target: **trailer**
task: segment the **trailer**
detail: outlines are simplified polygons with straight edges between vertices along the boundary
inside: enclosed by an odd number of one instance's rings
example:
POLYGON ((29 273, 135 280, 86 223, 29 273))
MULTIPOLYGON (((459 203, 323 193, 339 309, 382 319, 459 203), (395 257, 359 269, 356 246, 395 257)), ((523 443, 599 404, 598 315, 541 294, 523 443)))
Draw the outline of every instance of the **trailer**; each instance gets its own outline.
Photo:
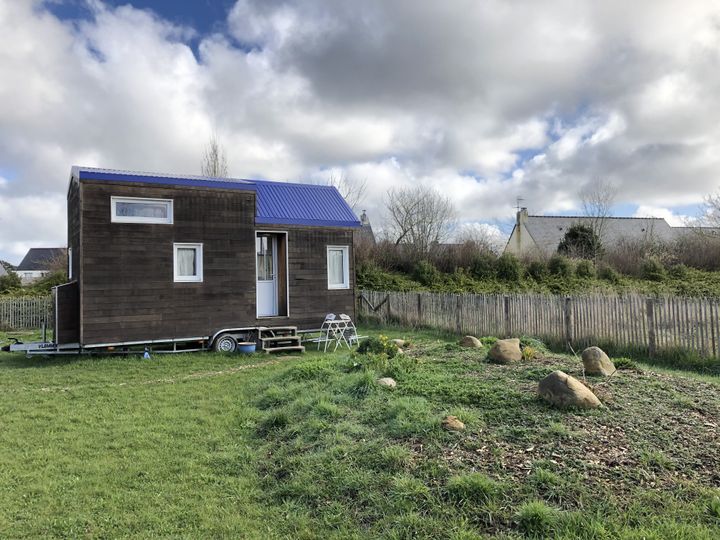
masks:
POLYGON ((129 354, 138 354, 151 353, 155 354, 212 351, 223 353, 233 353, 243 346, 251 345, 260 352, 270 353, 279 352, 304 352, 305 348, 302 344, 303 334, 316 332, 316 330, 306 330, 298 332, 297 327, 292 326, 270 327, 250 327, 227 328, 216 331, 212 336, 199 336, 170 339, 96 344, 88 346, 82 346, 78 343, 59 344, 53 341, 46 341, 44 327, 43 329, 43 341, 26 343, 11 337, 11 343, 0 348, 7 352, 21 352, 31 356, 129 354))
POLYGON ((301 331, 318 328, 328 312, 355 315, 353 237, 362 224, 334 186, 72 167, 68 192, 68 283, 56 287, 53 340, 34 343, 12 343, 7 349, 28 354, 93 354, 141 351, 166 352, 214 350, 232 353, 240 343, 255 341, 259 349, 268 351, 301 350, 301 331))

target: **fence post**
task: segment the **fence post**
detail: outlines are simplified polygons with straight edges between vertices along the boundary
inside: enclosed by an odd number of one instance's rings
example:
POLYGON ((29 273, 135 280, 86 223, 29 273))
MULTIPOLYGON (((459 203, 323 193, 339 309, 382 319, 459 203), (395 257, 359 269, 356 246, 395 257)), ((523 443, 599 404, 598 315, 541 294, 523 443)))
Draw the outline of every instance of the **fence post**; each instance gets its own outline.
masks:
POLYGON ((505 330, 505 337, 511 337, 512 333, 512 326, 510 318, 510 296, 504 296, 504 308, 505 330))
POLYGON ((573 337, 572 327, 573 323, 572 312, 572 300, 570 296, 566 296, 564 300, 564 306, 563 310, 564 318, 564 332, 566 344, 571 344, 573 337))
POLYGON ((422 326, 423 324, 422 311, 422 295, 419 291, 417 294, 417 314, 418 312, 417 322, 418 326, 422 326))
POLYGON ((456 332, 458 335, 462 334, 462 319, 461 315, 462 305, 462 299, 463 295, 458 294, 456 301, 456 332))
POLYGON ((646 300, 646 311, 648 334, 648 353, 651 358, 655 356, 656 350, 656 337, 655 333, 654 312, 654 301, 651 297, 646 300))

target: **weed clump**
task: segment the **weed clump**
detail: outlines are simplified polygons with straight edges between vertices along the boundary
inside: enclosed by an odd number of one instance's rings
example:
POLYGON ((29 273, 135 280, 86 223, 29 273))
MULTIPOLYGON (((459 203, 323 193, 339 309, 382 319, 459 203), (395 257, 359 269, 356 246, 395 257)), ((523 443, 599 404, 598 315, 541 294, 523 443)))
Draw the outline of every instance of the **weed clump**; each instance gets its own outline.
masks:
POLYGON ((558 511, 541 501, 532 501, 521 505, 517 511, 515 520, 521 532, 527 536, 537 538, 546 538, 551 536, 557 526, 559 519, 558 511))
POLYGON ((480 473, 474 473, 470 474, 460 475, 449 478, 447 485, 447 491, 450 498, 460 503, 485 504, 498 497, 502 493, 502 488, 500 484, 494 480, 480 473))
POLYGON ((370 353, 375 354, 384 354, 389 358, 393 358, 398 354, 399 350, 398 346, 385 335, 381 335, 378 337, 370 337, 361 342, 356 351, 360 354, 366 354, 370 353))

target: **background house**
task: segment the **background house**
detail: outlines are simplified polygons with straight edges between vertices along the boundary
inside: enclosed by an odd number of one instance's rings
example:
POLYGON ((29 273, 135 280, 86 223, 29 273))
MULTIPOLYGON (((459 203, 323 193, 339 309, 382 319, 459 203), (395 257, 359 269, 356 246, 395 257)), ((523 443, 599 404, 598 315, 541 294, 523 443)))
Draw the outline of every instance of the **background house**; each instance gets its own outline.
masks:
POLYGON ((67 248, 31 248, 17 267, 16 272, 24 285, 29 284, 42 277, 49 275, 55 267, 63 267, 67 259, 67 248))
MULTIPOLYGON (((553 255, 570 227, 577 224, 592 226, 598 222, 598 218, 583 216, 545 216, 529 215, 526 207, 517 212, 516 222, 504 251, 519 256, 536 256, 547 257, 553 255)), ((664 242, 672 241, 694 229, 689 227, 672 227, 663 218, 607 217, 602 219, 599 234, 602 244, 607 247, 617 245, 621 240, 642 241, 650 240, 664 242)), ((717 229, 705 229, 711 232, 717 232, 717 229)))

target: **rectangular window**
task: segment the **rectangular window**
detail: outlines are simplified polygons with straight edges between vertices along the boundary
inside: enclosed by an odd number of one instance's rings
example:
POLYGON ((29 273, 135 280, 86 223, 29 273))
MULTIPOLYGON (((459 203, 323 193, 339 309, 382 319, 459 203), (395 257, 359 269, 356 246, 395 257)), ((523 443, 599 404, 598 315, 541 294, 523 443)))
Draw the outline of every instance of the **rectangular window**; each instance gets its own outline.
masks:
POLYGON ((170 199, 154 199, 127 197, 111 197, 111 221, 121 223, 171 224, 173 223, 173 201, 170 199))
POLYGON ((73 272, 72 263, 72 248, 69 247, 67 251, 68 263, 68 280, 72 280, 72 270, 73 272))
POLYGON ((327 263, 328 289, 347 289, 350 287, 349 282, 349 246, 327 246, 327 263))
POLYGON ((203 244, 177 243, 174 246, 174 282, 203 282, 203 244))

